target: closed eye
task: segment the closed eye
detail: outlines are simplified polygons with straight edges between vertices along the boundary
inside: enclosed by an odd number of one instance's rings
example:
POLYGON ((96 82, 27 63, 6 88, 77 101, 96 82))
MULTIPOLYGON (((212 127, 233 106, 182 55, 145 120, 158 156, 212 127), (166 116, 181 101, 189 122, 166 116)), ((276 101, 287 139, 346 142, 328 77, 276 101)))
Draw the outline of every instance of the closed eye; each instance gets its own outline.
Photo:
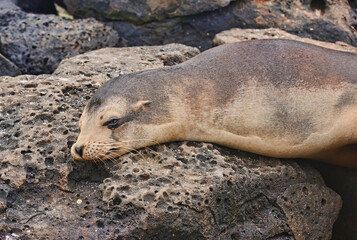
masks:
POLYGON ((105 126, 106 126, 111 129, 117 128, 120 124, 120 119, 118 118, 113 118, 109 120, 102 125, 105 126))
POLYGON ((105 126, 109 128, 109 129, 113 129, 117 128, 125 123, 130 121, 134 119, 134 115, 129 115, 127 116, 126 116, 122 118, 112 118, 104 123, 103 126, 105 126))

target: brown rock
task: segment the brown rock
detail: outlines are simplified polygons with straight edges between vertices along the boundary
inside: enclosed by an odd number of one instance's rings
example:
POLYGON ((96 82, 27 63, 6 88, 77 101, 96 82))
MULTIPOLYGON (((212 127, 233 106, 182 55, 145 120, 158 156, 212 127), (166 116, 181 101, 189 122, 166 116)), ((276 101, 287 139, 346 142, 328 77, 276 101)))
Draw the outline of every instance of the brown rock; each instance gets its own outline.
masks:
MULTIPOLYGON (((84 65, 83 75, 79 70, 85 62, 79 58, 74 59, 73 64, 65 63, 74 70, 58 70, 57 75, 0 77, 0 239, 15 237, 23 239, 114 239, 120 238, 159 239, 245 239, 249 238, 260 239, 295 239, 312 236, 328 239, 331 235, 332 225, 337 217, 341 201, 340 197, 325 186, 319 174, 305 163, 274 159, 202 143, 170 143, 128 154, 116 161, 96 164, 88 162, 72 162, 69 150, 78 133, 77 123, 84 105, 103 80, 94 76, 97 67, 89 56, 88 65, 84 65), (85 76, 88 70, 93 77, 85 76), (308 229, 300 229, 308 224, 308 229)), ((164 63, 163 56, 168 56, 172 59, 181 59, 187 53, 197 53, 194 49, 177 45, 152 48, 133 48, 133 55, 139 58, 132 63, 149 59, 160 59, 139 67, 149 69, 164 63), (146 54, 154 53, 150 58, 146 54)), ((113 75, 115 71, 131 72, 133 67, 122 65, 114 58, 112 71, 106 67, 105 74, 113 75)), ((108 54, 107 62, 113 61, 112 55, 108 54)), ((97 59, 107 61, 97 53, 97 59)), ((128 54, 129 49, 123 49, 124 53, 128 54)))
POLYGON ((78 0, 64 0, 68 10, 71 14, 77 17, 95 17, 103 20, 126 20, 134 22, 146 22, 156 20, 161 20, 168 17, 184 16, 197 14, 203 12, 210 11, 227 6, 232 0, 203 0, 199 1, 193 0, 170 0, 160 1, 144 0, 136 1, 114 0, 111 1, 93 0, 82 1, 78 0))
POLYGON ((125 155, 117 165, 113 167, 112 172, 113 176, 104 180, 101 186, 103 193, 103 201, 108 203, 109 209, 116 206, 120 221, 116 222, 122 226, 122 232, 117 235, 112 235, 113 238, 120 236, 124 238, 133 237, 139 239, 149 239, 155 236, 159 239, 182 239, 186 238, 199 239, 275 239, 282 235, 287 239, 330 239, 332 226, 341 207, 341 200, 333 191, 325 187, 322 180, 317 172, 304 164, 300 165, 290 160, 278 160, 237 151, 233 151, 210 144, 194 143, 173 143, 158 147, 155 151, 145 150, 125 155))
POLYGON ((320 41, 307 38, 302 38, 279 29, 274 28, 264 29, 246 29, 234 28, 217 34, 213 40, 214 45, 219 45, 237 42, 249 40, 264 39, 285 39, 299 41, 308 43, 316 45, 323 47, 341 51, 352 52, 357 53, 357 48, 343 42, 339 42, 333 43, 320 41))
POLYGON ((199 50, 195 48, 179 44, 168 44, 170 45, 141 47, 115 48, 106 48, 86 53, 67 59, 63 60, 55 71, 53 75, 66 76, 75 76, 80 75, 84 77, 96 78, 96 81, 102 83, 105 81, 123 74, 174 65, 182 62, 198 54, 199 50))

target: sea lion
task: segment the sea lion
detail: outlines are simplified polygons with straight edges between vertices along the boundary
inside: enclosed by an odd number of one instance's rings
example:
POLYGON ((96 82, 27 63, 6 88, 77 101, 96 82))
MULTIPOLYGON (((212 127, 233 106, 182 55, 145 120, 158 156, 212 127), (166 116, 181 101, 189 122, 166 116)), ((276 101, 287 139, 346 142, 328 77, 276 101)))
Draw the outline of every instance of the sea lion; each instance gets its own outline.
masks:
POLYGON ((224 45, 210 49, 183 63, 174 66, 124 75, 107 81, 94 95, 85 108, 79 122, 81 132, 71 151, 74 159, 96 161, 114 158, 132 150, 159 143, 184 140, 209 142, 266 156, 281 158, 302 158, 313 159, 356 168, 357 162, 357 55, 290 40, 257 40, 224 45))

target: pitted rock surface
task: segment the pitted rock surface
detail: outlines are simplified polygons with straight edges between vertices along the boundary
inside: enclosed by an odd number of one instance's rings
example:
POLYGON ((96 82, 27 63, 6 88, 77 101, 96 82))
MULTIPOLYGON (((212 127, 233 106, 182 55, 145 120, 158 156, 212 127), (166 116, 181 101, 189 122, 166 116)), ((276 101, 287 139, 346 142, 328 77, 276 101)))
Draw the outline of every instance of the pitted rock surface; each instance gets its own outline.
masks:
POLYGON ((212 39, 217 33, 234 28, 278 28, 301 37, 306 37, 324 41, 332 42, 341 41, 352 45, 357 46, 357 18, 348 1, 343 0, 331 1, 322 1, 316 0, 308 1, 292 0, 288 1, 282 0, 270 0, 262 1, 251 0, 247 1, 232 1, 228 6, 212 11, 194 15, 172 18, 161 21, 155 21, 137 25, 124 21, 114 21, 110 24, 117 31, 124 42, 130 46, 141 45, 149 45, 166 44, 172 42, 180 43, 197 47, 202 50, 212 47, 212 39))
POLYGON ((190 143, 175 143, 163 145, 154 150, 144 150, 126 155, 112 169, 113 176, 104 180, 101 186, 103 193, 103 201, 112 206, 116 206, 121 218, 116 224, 122 228, 123 236, 133 236, 138 239, 146 239, 154 236, 158 239, 183 239, 187 237, 194 239, 275 239, 279 236, 284 236, 288 239, 331 239, 331 232, 325 232, 320 229, 331 229, 341 205, 341 201, 338 195, 331 190, 324 186, 322 178, 316 171, 305 165, 300 165, 290 160, 277 160, 237 151, 230 150, 209 144, 188 142, 190 143), (134 219, 131 212, 136 212, 134 219))
POLYGON ((18 20, 26 17, 26 13, 25 13, 22 11, 21 11, 20 7, 16 6, 14 3, 15 0, 1 0, 0 3, 0 28, 6 26, 11 22, 15 21, 19 21, 18 20))
MULTIPOLYGON (((199 239, 238 239, 245 238, 266 239, 268 235, 273 239, 301 239, 306 236, 321 236, 323 240, 331 237, 332 225, 337 216, 341 202, 340 197, 325 186, 319 174, 307 165, 289 160, 272 159, 203 143, 170 143, 126 155, 116 161, 97 164, 86 162, 73 162, 70 156, 70 148, 78 133, 78 120, 85 104, 100 84, 99 78, 65 74, 61 75, 23 75, 15 77, 0 77, 0 239, 114 239, 121 238, 162 239, 168 237, 172 239, 190 238, 199 239), (310 228, 301 229, 301 224, 309 224, 310 228), (300 214, 297 219, 291 220, 295 214, 300 214), (303 196, 304 202, 298 200, 303 196)), ((183 49, 177 56, 182 56, 187 50, 183 49)), ((121 71, 128 71, 124 64, 121 71)), ((78 65, 73 64, 73 68, 78 69, 78 65)))
POLYGON ((67 59, 63 60, 55 71, 53 75, 64 76, 71 76, 80 75, 87 78, 96 78, 98 82, 103 82, 119 75, 140 71, 174 65, 182 62, 198 54, 199 49, 179 44, 167 44, 169 45, 157 46, 136 47, 120 48, 106 48, 86 53, 67 59))
POLYGON ((105 47, 115 46, 119 38, 117 32, 101 23, 93 19, 71 20, 62 19, 54 15, 28 14, 24 13, 16 6, 7 10, 7 3, 12 6, 9 2, 0 3, 0 37, 1 47, 0 52, 20 69, 22 73, 29 73, 33 74, 50 73, 56 68, 62 59, 74 56, 89 51, 105 47))
POLYGON ((118 0, 107 1, 95 0, 89 0, 85 1, 77 0, 63 0, 69 12, 73 15, 80 18, 87 17, 95 17, 104 20, 126 20, 139 23, 173 17, 191 15, 197 14, 203 12, 210 11, 227 6, 232 0, 184 0, 186 1, 178 0, 155 1, 147 0, 134 1, 118 0))

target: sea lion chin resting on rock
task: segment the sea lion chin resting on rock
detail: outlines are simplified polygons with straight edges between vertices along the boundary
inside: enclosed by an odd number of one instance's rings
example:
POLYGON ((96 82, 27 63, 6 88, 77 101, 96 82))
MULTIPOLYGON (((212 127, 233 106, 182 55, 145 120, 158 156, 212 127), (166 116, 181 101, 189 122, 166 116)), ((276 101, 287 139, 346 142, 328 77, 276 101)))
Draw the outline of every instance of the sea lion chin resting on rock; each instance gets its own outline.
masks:
POLYGON ((132 150, 159 143, 184 140, 212 142, 220 145, 268 156, 280 158, 308 158, 357 168, 357 55, 328 49, 309 44, 286 40, 263 40, 236 43, 212 48, 181 64, 170 67, 124 75, 108 81, 96 92, 85 108, 79 123, 81 132, 71 151, 75 160, 87 160, 94 161, 114 158, 132 150))

